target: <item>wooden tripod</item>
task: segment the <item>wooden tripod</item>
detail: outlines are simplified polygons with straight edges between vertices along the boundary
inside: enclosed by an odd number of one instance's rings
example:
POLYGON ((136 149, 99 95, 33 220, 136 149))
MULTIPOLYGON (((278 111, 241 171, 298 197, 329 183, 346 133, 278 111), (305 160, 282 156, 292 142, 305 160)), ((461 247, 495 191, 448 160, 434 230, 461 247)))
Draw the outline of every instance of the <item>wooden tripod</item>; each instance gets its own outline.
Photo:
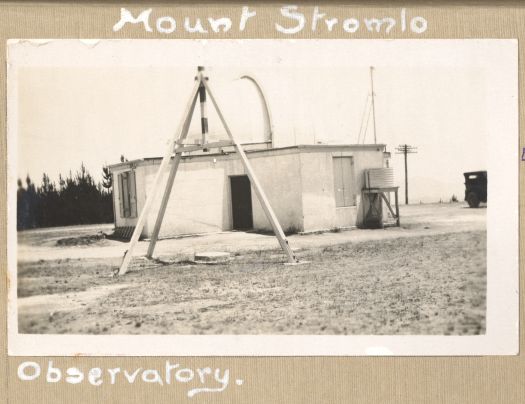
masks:
POLYGON ((144 206, 140 214, 135 228, 117 275, 122 275, 126 273, 132 258, 133 251, 142 232, 146 219, 159 188, 165 170, 170 162, 172 155, 174 155, 170 170, 168 179, 156 220, 147 253, 148 258, 152 257, 158 237, 177 171, 183 152, 202 150, 218 147, 234 146, 244 166, 253 188, 269 221, 281 247, 291 263, 297 263, 298 261, 290 247, 283 231, 254 172, 241 144, 235 140, 221 112, 208 84, 208 78, 204 76, 204 67, 199 67, 191 95, 184 112, 183 118, 162 160, 154 181, 151 191, 148 195, 144 206), (230 140, 208 143, 206 137, 208 130, 206 111, 206 94, 208 95, 230 140), (200 98, 201 110, 202 143, 198 145, 185 145, 184 141, 187 136, 198 96, 200 98))

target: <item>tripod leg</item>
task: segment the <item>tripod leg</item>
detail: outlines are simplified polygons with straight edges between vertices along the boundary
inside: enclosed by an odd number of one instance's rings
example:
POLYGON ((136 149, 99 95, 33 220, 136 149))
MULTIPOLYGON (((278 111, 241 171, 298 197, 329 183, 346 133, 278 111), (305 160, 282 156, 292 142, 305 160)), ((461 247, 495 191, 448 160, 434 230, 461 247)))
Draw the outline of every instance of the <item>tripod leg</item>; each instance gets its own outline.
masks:
POLYGON ((118 275, 124 275, 127 271, 132 258, 132 254, 141 234, 148 214, 156 194, 165 170, 170 161, 174 146, 181 137, 187 118, 194 107, 196 101, 198 88, 200 84, 200 79, 195 84, 183 115, 183 120, 173 140, 170 144, 164 156, 157 173, 150 193, 147 198, 146 202, 140 214, 132 236, 128 246, 128 250, 125 252, 124 257, 118 272, 118 275))
MULTIPOLYGON (((147 255, 148 259, 152 257, 160 231, 162 223, 173 186, 176 174, 181 158, 181 154, 177 153, 175 148, 175 154, 170 171, 168 179, 161 203, 148 248, 147 255)), ((180 143, 186 139, 191 121, 197 98, 196 96, 193 101, 192 106, 186 118, 182 133, 179 139, 180 143)))
POLYGON ((174 182, 177 170, 181 159, 181 155, 177 153, 173 160, 168 179, 159 210, 148 248, 147 255, 148 259, 152 257, 160 231, 161 226, 165 213, 166 209, 174 182))
POLYGON ((227 133, 230 139, 234 144, 237 151, 245 168, 251 183, 270 223, 282 249, 287 255, 290 262, 298 262, 298 261, 293 252, 273 210, 270 205, 268 200, 262 188, 257 179, 249 161, 241 145, 235 140, 220 110, 207 82, 203 81, 204 85, 221 121, 223 126, 227 133))
POLYGON ((264 211, 266 216, 270 222, 270 223, 282 249, 287 255, 290 262, 296 262, 298 261, 290 247, 288 241, 272 208, 259 182, 241 145, 236 143, 235 146, 240 156, 249 178, 252 185, 264 211))

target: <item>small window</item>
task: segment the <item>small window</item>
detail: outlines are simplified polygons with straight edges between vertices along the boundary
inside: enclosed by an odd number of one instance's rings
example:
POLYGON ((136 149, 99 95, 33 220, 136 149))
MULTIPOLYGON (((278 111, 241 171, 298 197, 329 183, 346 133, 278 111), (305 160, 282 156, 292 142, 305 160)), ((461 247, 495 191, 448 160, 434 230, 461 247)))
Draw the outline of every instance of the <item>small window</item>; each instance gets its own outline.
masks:
POLYGON ((353 161, 353 157, 349 156, 342 157, 333 157, 334 183, 336 207, 341 207, 356 206, 356 199, 354 175, 353 161))
POLYGON ((136 187, 135 176, 135 171, 128 171, 118 175, 119 192, 120 210, 121 217, 128 218, 132 218, 137 217, 136 187))

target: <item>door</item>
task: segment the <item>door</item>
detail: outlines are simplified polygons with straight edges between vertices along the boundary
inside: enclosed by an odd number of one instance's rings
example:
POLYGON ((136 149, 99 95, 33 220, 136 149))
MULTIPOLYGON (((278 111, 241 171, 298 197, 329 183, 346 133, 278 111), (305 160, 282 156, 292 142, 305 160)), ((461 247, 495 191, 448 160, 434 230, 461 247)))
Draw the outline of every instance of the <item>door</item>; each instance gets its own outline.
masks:
POLYGON ((251 198, 251 185, 248 176, 244 175, 240 176, 230 176, 231 190, 232 212, 233 226, 231 227, 235 230, 247 230, 253 228, 252 205, 251 198))

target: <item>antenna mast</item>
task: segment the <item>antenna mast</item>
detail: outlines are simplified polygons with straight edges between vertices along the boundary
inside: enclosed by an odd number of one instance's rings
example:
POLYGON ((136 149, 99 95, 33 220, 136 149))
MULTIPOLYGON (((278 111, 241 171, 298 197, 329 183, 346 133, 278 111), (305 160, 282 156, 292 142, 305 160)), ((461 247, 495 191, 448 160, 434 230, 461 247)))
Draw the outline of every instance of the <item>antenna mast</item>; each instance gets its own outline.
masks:
POLYGON ((371 100, 373 119, 374 140, 374 144, 377 144, 376 127, 375 103, 374 83, 373 82, 373 73, 374 67, 370 65, 370 69, 371 89, 371 100))

